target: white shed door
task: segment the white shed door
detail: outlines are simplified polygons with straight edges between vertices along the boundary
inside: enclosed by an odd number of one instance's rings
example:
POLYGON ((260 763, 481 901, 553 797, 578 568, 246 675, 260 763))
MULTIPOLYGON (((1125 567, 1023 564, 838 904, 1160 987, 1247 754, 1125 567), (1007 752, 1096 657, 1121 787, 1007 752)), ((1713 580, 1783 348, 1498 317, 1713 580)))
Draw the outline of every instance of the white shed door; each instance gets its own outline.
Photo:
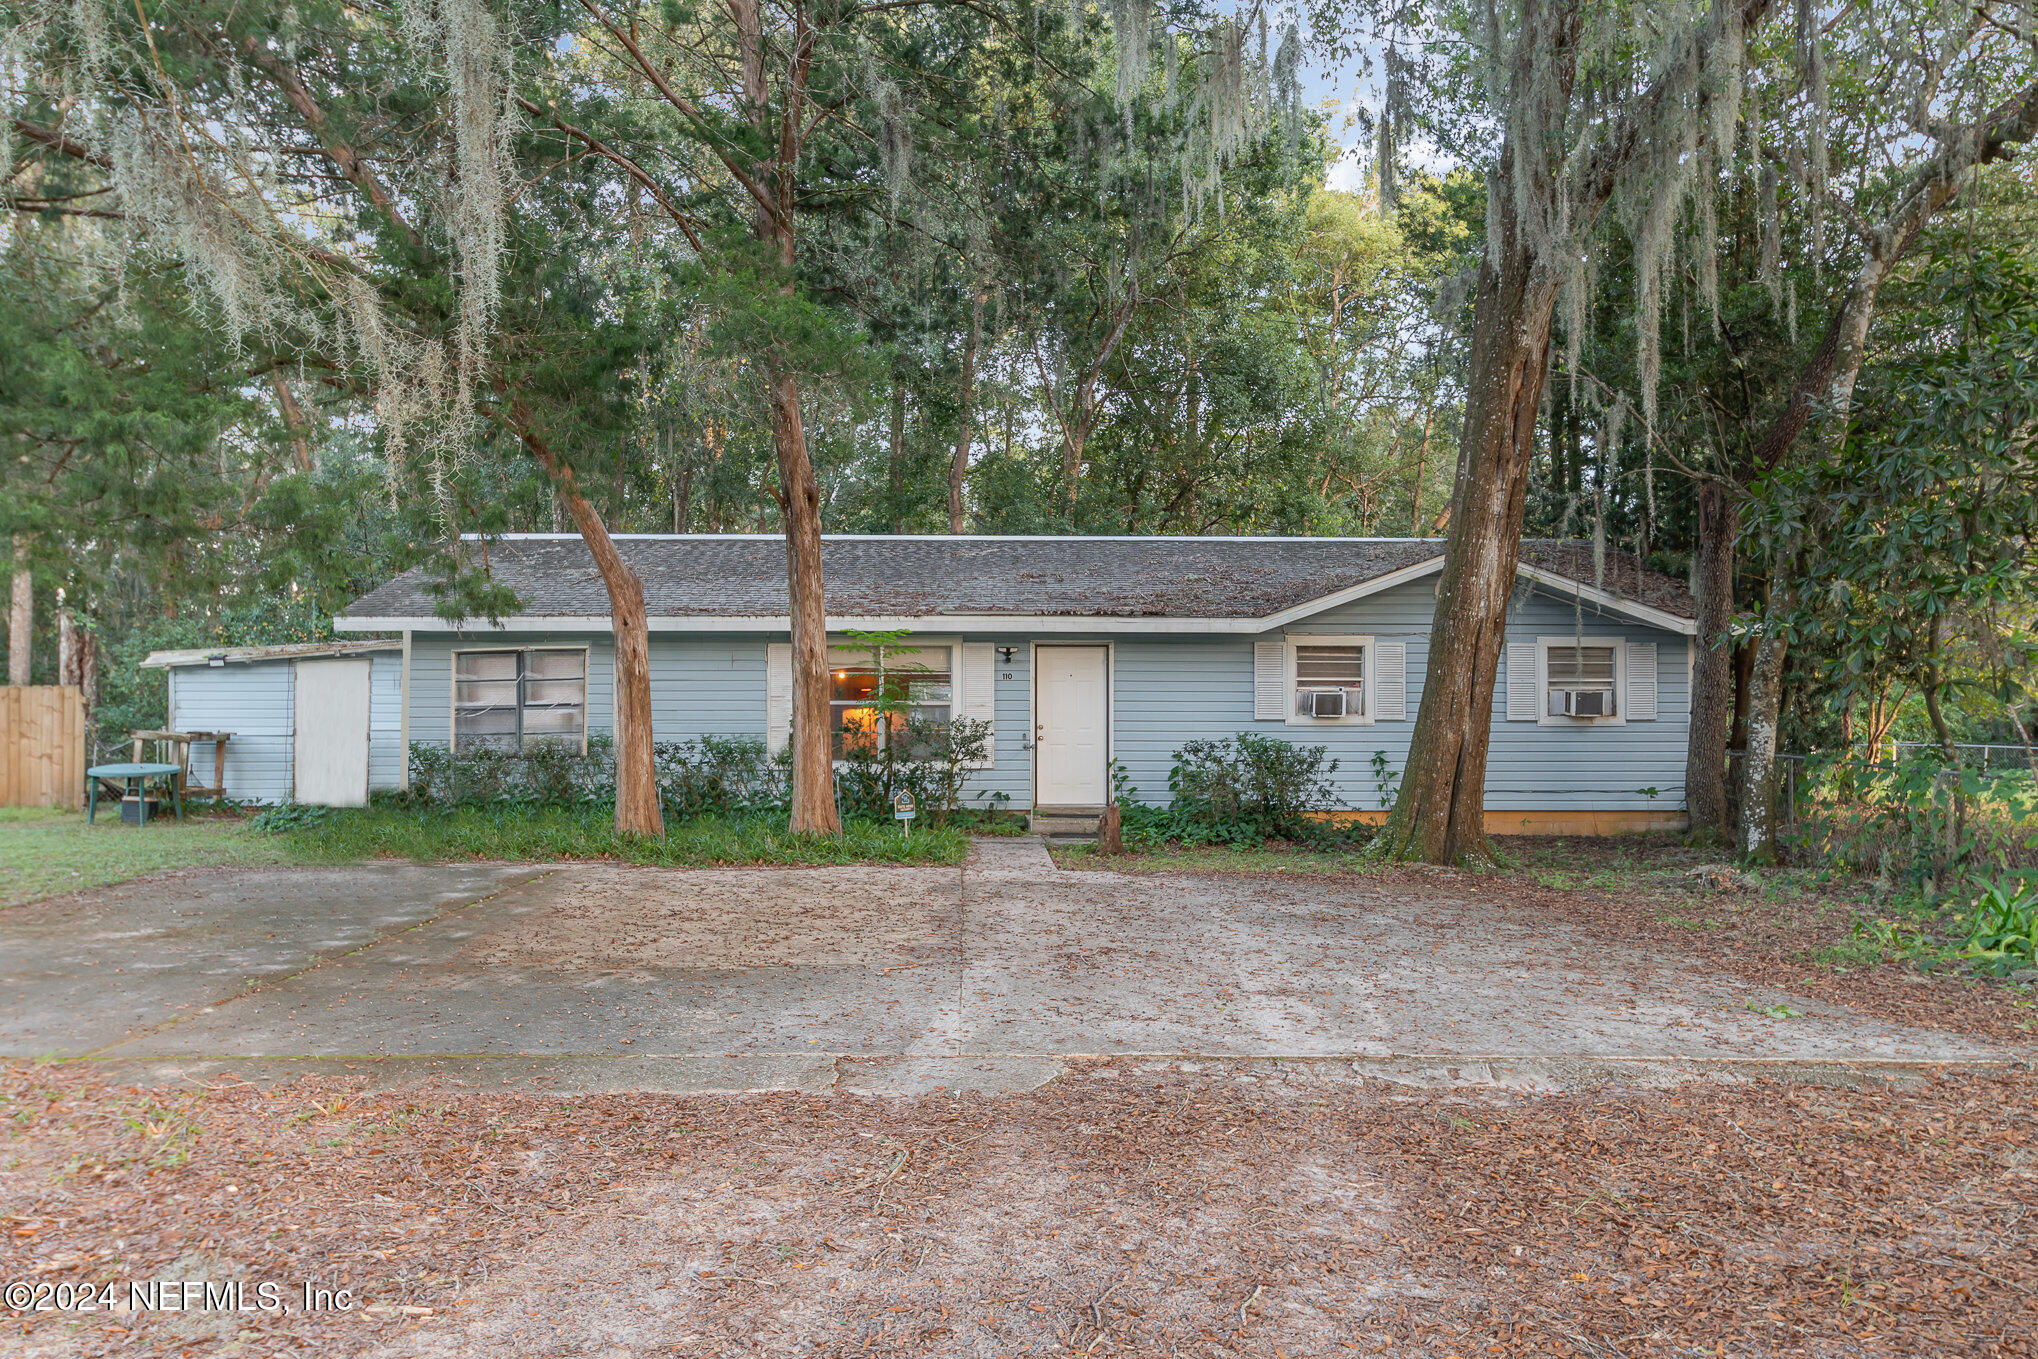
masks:
POLYGON ((361 658, 296 662, 294 669, 294 798, 300 803, 344 807, 365 806, 368 798, 369 760, 370 660, 361 658))
POLYGON ((1102 807, 1108 800, 1108 652, 1104 646, 1044 645, 1037 648, 1036 735, 1036 805, 1050 807, 1102 807))

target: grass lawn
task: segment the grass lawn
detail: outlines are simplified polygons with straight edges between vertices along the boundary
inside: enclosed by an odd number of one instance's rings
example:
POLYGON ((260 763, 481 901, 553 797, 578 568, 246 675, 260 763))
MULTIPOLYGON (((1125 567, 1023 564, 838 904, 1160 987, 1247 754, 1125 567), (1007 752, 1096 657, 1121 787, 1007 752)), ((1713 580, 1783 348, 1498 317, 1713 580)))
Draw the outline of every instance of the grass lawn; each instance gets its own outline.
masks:
POLYGON ((194 867, 348 863, 385 857, 418 861, 604 859, 665 866, 818 865, 861 863, 947 864, 960 862, 967 852, 967 835, 959 829, 918 828, 907 838, 891 823, 852 822, 841 837, 791 836, 780 819, 712 818, 669 823, 662 841, 617 836, 607 810, 462 809, 448 812, 379 807, 342 811, 277 831, 263 831, 238 818, 153 819, 145 828, 122 825, 117 811, 89 826, 83 814, 34 808, 0 808, 0 908, 158 873, 194 867))
POLYGON ((604 859, 661 866, 806 865, 869 863, 947 864, 960 862, 967 852, 967 837, 961 830, 921 827, 905 837, 893 823, 850 822, 839 837, 791 835, 780 817, 704 818, 669 822, 662 840, 617 835, 609 809, 464 808, 449 810, 385 806, 336 812, 273 833, 272 837, 301 859, 328 863, 390 857, 432 862, 467 859, 509 860, 604 859))
POLYGON ((83 813, 37 808, 0 808, 0 907, 17 905, 56 894, 183 868, 214 865, 258 865, 294 862, 301 856, 295 847, 279 837, 261 834, 238 820, 192 819, 179 823, 172 815, 154 819, 145 827, 122 825, 117 804, 106 818, 89 826, 83 813))

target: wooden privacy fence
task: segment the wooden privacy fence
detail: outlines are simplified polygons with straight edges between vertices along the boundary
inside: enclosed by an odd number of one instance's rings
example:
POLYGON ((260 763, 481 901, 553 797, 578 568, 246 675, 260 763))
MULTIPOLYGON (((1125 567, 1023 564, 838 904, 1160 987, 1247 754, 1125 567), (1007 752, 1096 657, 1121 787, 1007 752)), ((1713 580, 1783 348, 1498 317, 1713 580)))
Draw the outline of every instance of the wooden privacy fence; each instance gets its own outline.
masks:
POLYGON ((82 690, 75 686, 0 686, 0 806, 43 806, 76 808, 82 805, 85 767, 85 726, 82 690))

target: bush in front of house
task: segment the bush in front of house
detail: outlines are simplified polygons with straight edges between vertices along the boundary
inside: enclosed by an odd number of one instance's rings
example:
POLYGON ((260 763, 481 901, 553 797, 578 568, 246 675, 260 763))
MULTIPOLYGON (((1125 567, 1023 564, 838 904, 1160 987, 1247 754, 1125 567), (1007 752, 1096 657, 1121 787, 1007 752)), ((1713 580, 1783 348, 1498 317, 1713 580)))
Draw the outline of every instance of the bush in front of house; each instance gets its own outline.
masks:
MULTIPOLYGON (((613 804, 615 793, 613 737, 593 733, 584 752, 566 743, 544 742, 522 751, 482 748, 455 753, 440 745, 414 744, 411 753, 411 787, 400 799, 414 806, 562 808, 613 804)), ((946 824, 964 809, 964 784, 972 769, 988 760, 992 736, 990 723, 959 718, 949 722, 906 719, 888 743, 849 742, 837 774, 837 797, 845 819, 889 823, 893 814, 893 797, 902 790, 912 795, 924 824, 946 824)), ((655 745, 656 775, 666 813, 674 818, 784 814, 789 804, 790 753, 770 754, 764 741, 752 737, 706 735, 655 745)))
POLYGON ((964 785, 971 770, 990 761, 993 735, 991 723, 963 718, 938 721, 909 716, 897 722, 888 741, 847 740, 837 777, 838 798, 843 817, 876 820, 893 816, 893 799, 901 790, 911 795, 924 824, 945 825, 964 809, 964 785))
POLYGON ((1278 840, 1312 843, 1346 842, 1368 833, 1357 825, 1327 821, 1319 815, 1342 805, 1331 778, 1339 766, 1324 746, 1305 746, 1254 733, 1239 733, 1228 738, 1190 741, 1175 752, 1169 779, 1171 804, 1161 808, 1141 802, 1122 765, 1113 766, 1114 797, 1120 809, 1123 834, 1131 842, 1149 845, 1168 842, 1243 846, 1278 840))
MULTIPOLYGON (((413 805, 445 808, 491 806, 564 808, 612 804, 615 797, 614 742, 607 733, 592 733, 584 750, 564 742, 544 741, 521 751, 486 747, 455 752, 437 744, 412 744, 410 787, 401 799, 413 805)), ((682 741, 656 743, 654 754, 657 779, 666 811, 680 818, 765 812, 786 806, 788 762, 770 756, 763 741, 747 737, 707 735, 682 741)))

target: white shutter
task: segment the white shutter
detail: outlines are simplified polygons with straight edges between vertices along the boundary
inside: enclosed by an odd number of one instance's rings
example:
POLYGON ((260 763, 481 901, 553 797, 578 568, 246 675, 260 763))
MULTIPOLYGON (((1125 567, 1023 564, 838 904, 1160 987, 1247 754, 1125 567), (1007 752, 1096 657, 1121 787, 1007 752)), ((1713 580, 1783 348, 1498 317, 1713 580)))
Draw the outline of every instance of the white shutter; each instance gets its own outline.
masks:
POLYGON ((1625 647, 1626 718, 1630 721, 1657 721, 1658 701, 1657 643, 1653 642, 1628 642, 1625 647))
POLYGON ((993 725, 991 742, 985 759, 971 766, 978 768, 995 767, 995 698, 996 666, 995 645, 987 643, 964 643, 958 649, 958 679, 960 683, 961 715, 968 720, 993 725))
POLYGON ((1377 720, 1405 720, 1406 688, 1405 681, 1406 643, 1399 641, 1382 641, 1374 643, 1373 671, 1373 717, 1377 720))
POLYGON ((1255 721, 1284 721, 1288 714, 1286 644, 1283 639, 1257 641, 1254 646, 1254 687, 1255 721))
POLYGON ((772 642, 767 647, 766 733, 767 748, 774 756, 789 744, 793 702, 793 657, 791 643, 772 642))
POLYGON ((1507 643, 1507 721, 1536 721, 1539 715, 1539 682, 1536 643, 1507 643))

